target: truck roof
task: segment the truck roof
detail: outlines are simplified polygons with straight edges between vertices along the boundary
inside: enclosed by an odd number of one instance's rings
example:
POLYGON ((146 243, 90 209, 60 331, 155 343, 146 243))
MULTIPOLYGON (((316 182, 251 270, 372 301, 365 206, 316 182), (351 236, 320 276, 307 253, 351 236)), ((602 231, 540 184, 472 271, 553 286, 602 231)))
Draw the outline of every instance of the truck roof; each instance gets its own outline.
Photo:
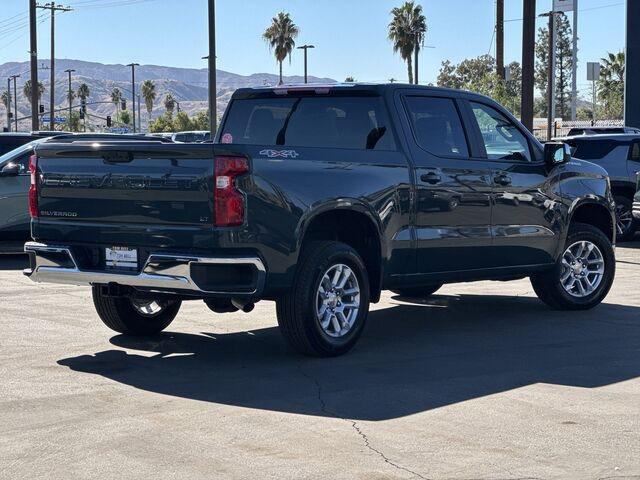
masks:
POLYGON ((356 82, 352 83, 292 84, 286 84, 274 86, 261 86, 241 88, 235 91, 232 98, 245 98, 262 94, 267 94, 284 95, 297 92, 314 92, 318 94, 326 94, 334 92, 346 92, 351 91, 359 93, 369 92, 380 95, 392 91, 401 89, 403 90, 412 89, 423 91, 438 93, 447 93, 447 96, 464 96, 468 95, 478 97, 488 98, 480 94, 463 90, 432 86, 408 84, 402 83, 375 83, 356 82))

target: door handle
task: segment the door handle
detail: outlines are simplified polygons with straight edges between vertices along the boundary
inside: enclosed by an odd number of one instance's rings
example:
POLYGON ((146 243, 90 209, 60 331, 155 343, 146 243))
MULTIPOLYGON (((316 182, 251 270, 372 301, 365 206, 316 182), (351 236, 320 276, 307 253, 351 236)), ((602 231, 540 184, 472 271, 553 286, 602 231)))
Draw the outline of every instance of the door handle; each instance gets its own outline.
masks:
POLYGON ((493 178, 495 183, 500 185, 505 186, 511 185, 512 181, 511 177, 505 174, 500 174, 493 178))
POLYGON ((438 174, 434 172, 430 172, 426 174, 424 174, 420 177, 423 182, 431 184, 436 184, 440 182, 442 177, 438 174))

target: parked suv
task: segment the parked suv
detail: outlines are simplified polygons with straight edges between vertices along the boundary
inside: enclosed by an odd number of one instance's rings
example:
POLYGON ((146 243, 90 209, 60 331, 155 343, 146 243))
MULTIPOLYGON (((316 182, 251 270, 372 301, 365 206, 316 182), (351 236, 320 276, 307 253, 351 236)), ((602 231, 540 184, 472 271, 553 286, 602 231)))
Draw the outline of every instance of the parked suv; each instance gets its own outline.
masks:
POLYGON ((639 222, 632 216, 632 207, 633 199, 636 189, 636 176, 640 168, 640 134, 626 135, 600 135, 571 137, 564 140, 572 149, 573 157, 596 163, 606 169, 610 177, 616 208, 617 219, 616 223, 618 241, 627 241, 634 238, 639 222))
POLYGON ((278 322, 286 339, 301 352, 322 356, 339 355, 351 349, 363 331, 370 303, 379 301, 382 289, 425 298, 445 283, 492 279, 507 280, 530 277, 536 294, 554 309, 575 310, 593 308, 606 297, 615 276, 615 212, 606 172, 598 165, 570 158, 568 146, 559 142, 543 146, 503 108, 488 98, 467 92, 418 86, 349 84, 320 86, 290 86, 238 90, 233 96, 214 144, 64 144, 40 143, 30 166, 33 176, 30 207, 34 242, 26 245, 32 266, 25 272, 33 281, 91 286, 98 316, 114 331, 134 335, 152 335, 166 328, 175 318, 184 300, 203 300, 213 312, 250 311, 257 300, 275 300, 278 322))

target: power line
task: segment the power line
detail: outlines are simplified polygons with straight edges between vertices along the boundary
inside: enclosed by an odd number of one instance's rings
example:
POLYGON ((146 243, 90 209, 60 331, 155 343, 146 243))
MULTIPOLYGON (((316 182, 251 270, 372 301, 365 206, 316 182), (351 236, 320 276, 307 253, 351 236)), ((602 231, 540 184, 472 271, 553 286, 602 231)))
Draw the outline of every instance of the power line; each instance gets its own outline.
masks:
MULTIPOLYGON (((625 2, 619 2, 615 3, 604 5, 593 7, 586 8, 577 10, 580 13, 585 12, 602 9, 620 6, 625 5, 625 2)), ((524 20, 521 18, 517 18, 513 19, 505 20, 505 22, 518 22, 524 20)))

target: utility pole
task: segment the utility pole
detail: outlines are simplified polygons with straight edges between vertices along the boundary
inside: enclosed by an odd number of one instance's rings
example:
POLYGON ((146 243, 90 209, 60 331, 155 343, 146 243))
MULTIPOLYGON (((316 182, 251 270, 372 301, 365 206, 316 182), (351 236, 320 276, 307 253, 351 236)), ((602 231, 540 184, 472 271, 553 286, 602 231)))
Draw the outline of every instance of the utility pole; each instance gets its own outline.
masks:
POLYGON ((555 36, 556 30, 555 26, 556 12, 552 11, 539 15, 542 17, 549 17, 549 23, 548 27, 549 35, 549 42, 548 46, 549 52, 549 60, 547 84, 547 104, 548 108, 547 123, 547 141, 550 141, 552 137, 553 125, 555 114, 555 43, 556 45, 555 36))
POLYGON ((69 106, 68 127, 70 131, 71 129, 72 106, 72 73, 76 71, 73 69, 68 69, 64 71, 69 74, 68 75, 68 98, 69 106))
POLYGON ((626 48, 625 89, 625 125, 636 127, 640 127, 640 2, 628 0, 626 8, 626 48))
POLYGON ((7 131, 11 133, 11 78, 7 78, 7 131))
POLYGON ((208 81, 209 85, 209 102, 211 138, 214 138, 217 128, 217 89, 216 66, 216 33, 215 10, 215 0, 208 0, 208 15, 209 37, 209 56, 208 60, 209 72, 209 77, 208 81))
POLYGON ((523 38, 522 61, 522 86, 521 109, 521 120, 524 126, 533 132, 534 100, 534 70, 535 46, 536 0, 523 0, 523 38))
POLYGON ((29 0, 30 35, 30 78, 32 87, 31 90, 31 97, 30 101, 31 105, 31 113, 32 131, 39 131, 39 116, 38 118, 39 101, 37 88, 38 82, 37 51, 37 30, 36 26, 37 18, 37 7, 36 0, 29 0))
POLYGON ((308 82, 308 49, 313 49, 316 47, 313 45, 309 45, 307 44, 296 48, 304 50, 304 83, 307 84, 308 82))
POLYGON ((578 59, 577 55, 578 51, 578 0, 573 0, 573 42, 572 65, 572 94, 571 117, 574 122, 577 118, 577 69, 578 59))
POLYGON ((56 2, 51 2, 44 5, 37 5, 37 8, 51 11, 50 12, 51 18, 51 51, 50 70, 51 68, 50 77, 50 129, 52 132, 55 128, 55 14, 57 11, 62 12, 67 12, 72 11, 72 8, 54 4, 56 2))
POLYGON ((142 123, 141 106, 141 98, 140 94, 137 95, 138 107, 138 132, 141 133, 142 133, 142 128, 141 121, 142 123))
POLYGON ((133 133, 136 133, 136 104, 135 81, 135 67, 141 65, 137 63, 132 63, 127 65, 127 66, 131 67, 132 75, 132 101, 133 123, 133 133))
POLYGON ((14 95, 13 94, 14 99, 15 125, 15 131, 18 132, 18 112, 17 91, 17 84, 16 79, 22 76, 19 74, 17 74, 10 77, 13 81, 14 95))
POLYGON ((504 0, 496 0, 496 55, 497 73, 498 77, 504 80, 505 78, 504 49, 504 0))

